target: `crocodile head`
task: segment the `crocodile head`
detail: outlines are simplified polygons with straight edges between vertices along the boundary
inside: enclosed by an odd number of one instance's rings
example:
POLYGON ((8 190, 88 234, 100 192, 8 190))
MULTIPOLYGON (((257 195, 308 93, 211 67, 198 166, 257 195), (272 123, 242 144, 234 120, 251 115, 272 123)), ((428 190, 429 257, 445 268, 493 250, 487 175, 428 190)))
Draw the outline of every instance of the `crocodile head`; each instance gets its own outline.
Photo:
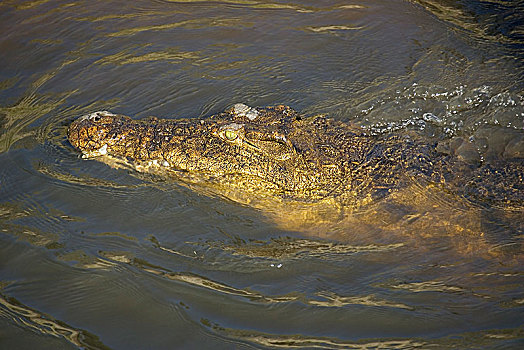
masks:
POLYGON ((125 135, 118 135, 118 129, 127 123, 131 122, 131 118, 122 115, 118 115, 105 111, 99 111, 81 117, 74 121, 68 129, 67 135, 70 143, 76 148, 82 152, 84 158, 94 157, 108 154, 107 151, 117 144, 119 138, 121 138, 125 135))
POLYGON ((301 127, 303 122, 299 114, 289 107, 280 106, 255 109, 242 104, 238 104, 224 112, 204 119, 187 119, 167 120, 152 118, 138 120, 104 111, 90 114, 79 118, 69 127, 68 136, 70 143, 82 152, 84 157, 97 157, 102 160, 108 157, 124 159, 131 163, 141 164, 140 170, 144 169, 143 164, 150 164, 149 171, 155 167, 178 171, 205 174, 207 178, 212 178, 214 182, 226 183, 245 188, 260 187, 295 195, 300 192, 309 198, 315 192, 327 190, 319 182, 331 181, 325 175, 336 170, 330 162, 325 169, 314 169, 319 162, 312 149, 308 149, 313 143, 299 141, 309 139, 301 127))

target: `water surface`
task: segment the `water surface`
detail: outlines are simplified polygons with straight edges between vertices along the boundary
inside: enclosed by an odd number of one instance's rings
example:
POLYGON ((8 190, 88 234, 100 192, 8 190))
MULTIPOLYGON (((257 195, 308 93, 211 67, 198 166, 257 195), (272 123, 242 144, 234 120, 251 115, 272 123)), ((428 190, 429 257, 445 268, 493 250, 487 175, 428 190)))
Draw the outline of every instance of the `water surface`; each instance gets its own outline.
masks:
MULTIPOLYGON (((66 128, 75 117, 97 110, 108 110, 139 118, 152 115, 168 118, 209 116, 239 101, 256 107, 284 103, 306 114, 322 113, 339 120, 354 122, 375 134, 416 132, 429 143, 454 144, 467 140, 476 153, 455 146, 451 151, 468 162, 486 163, 499 158, 524 156, 524 6, 522 1, 424 0, 323 1, 247 0, 215 1, 2 1, 0 9, 0 348, 25 349, 317 348, 385 348, 389 349, 438 348, 521 348, 524 337, 524 272, 522 244, 524 223, 522 207, 504 208, 489 202, 475 203, 419 187, 398 200, 424 199, 413 214, 384 202, 343 220, 301 229, 274 221, 262 211, 205 191, 195 191, 181 184, 82 159, 66 140, 66 128)), ((298 218, 284 215, 286 223, 295 223, 298 218)))

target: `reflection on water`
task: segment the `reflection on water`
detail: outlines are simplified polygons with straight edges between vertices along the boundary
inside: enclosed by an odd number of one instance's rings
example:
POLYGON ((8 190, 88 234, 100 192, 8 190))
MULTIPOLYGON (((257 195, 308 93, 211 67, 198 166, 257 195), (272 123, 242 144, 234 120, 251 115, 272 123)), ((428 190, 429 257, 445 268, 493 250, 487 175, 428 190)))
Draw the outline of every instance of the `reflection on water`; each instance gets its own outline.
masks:
MULTIPOLYGON (((361 210, 350 210, 333 202, 307 206, 244 197, 231 200, 213 190, 81 159, 67 142, 65 132, 72 119, 95 110, 109 110, 138 118, 153 115, 172 118, 210 115, 238 102, 256 106, 284 103, 307 114, 321 113, 360 125, 372 134, 413 133, 472 167, 488 163, 501 179, 512 170, 498 167, 501 159, 523 160, 524 145, 523 1, 504 2, 435 0, 313 1, 94 1, 84 2, 7 0, 0 3, 0 241, 0 348, 98 349, 237 348, 403 349, 426 348, 518 348, 522 343, 524 210, 519 203, 510 204, 480 196, 475 201, 419 182, 361 210)), ((521 181, 514 181, 513 191, 524 191, 521 181)))
MULTIPOLYGON (((108 349, 99 340, 97 337, 85 331, 72 328, 62 322, 55 320, 47 315, 42 314, 23 305, 13 298, 7 299, 0 294, 0 315, 11 320, 21 326, 30 329, 34 332, 59 338, 64 338, 73 344, 82 347, 90 349, 108 349)), ((12 346, 17 347, 16 340, 12 340, 12 346)))

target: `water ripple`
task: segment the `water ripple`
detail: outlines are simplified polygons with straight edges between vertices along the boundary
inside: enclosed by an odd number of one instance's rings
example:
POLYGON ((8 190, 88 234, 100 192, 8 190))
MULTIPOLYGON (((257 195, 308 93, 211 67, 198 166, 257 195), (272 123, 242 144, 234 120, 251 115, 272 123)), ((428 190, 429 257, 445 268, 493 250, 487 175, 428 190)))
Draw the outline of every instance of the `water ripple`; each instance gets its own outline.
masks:
POLYGON ((23 328, 28 329, 39 334, 62 338, 79 347, 91 350, 105 350, 109 348, 102 343, 96 335, 81 329, 74 328, 59 320, 24 305, 14 298, 7 297, 0 293, 0 316, 8 318, 13 322, 23 328))

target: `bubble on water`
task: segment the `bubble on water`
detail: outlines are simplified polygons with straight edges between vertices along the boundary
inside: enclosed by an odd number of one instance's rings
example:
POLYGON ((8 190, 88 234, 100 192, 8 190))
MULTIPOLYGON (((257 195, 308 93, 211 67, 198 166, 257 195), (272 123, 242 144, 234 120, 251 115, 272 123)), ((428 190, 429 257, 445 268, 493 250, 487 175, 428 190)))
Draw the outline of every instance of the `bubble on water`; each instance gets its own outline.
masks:
POLYGON ((454 135, 454 130, 448 127, 445 127, 444 130, 443 130, 446 135, 450 136, 450 137, 454 135))
POLYGON ((487 85, 483 85, 473 90, 479 93, 486 94, 490 94, 492 90, 493 89, 489 86, 487 85))
POLYGON ((524 129, 524 99, 521 95, 512 93, 507 91, 503 92, 497 91, 492 86, 485 84, 470 88, 466 84, 448 88, 436 85, 425 85, 418 83, 413 83, 404 87, 391 90, 389 95, 383 95, 367 101, 358 107, 358 115, 361 125, 375 135, 394 132, 404 128, 416 128, 420 130, 426 129, 433 136, 441 135, 447 137, 459 134, 465 131, 474 132, 481 124, 502 125, 519 130, 524 129))
POLYGON ((429 122, 433 122, 438 124, 442 123, 442 119, 432 113, 424 113, 423 116, 422 116, 425 121, 429 122))
POLYGON ((492 96, 489 102, 489 103, 495 106, 506 107, 513 106, 517 106, 517 102, 509 93, 505 92, 492 96))

